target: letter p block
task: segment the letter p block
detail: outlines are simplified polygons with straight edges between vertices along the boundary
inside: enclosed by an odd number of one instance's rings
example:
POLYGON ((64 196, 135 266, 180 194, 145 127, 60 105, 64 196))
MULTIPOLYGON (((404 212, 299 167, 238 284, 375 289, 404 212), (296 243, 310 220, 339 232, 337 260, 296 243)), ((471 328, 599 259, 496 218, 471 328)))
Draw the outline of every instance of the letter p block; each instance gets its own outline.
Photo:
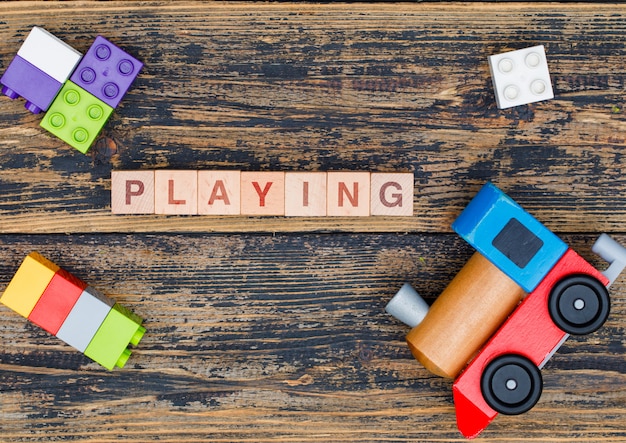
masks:
POLYGON ((154 171, 112 171, 111 176, 111 205, 112 213, 117 214, 154 214, 155 210, 154 201, 155 201, 154 190, 154 171))

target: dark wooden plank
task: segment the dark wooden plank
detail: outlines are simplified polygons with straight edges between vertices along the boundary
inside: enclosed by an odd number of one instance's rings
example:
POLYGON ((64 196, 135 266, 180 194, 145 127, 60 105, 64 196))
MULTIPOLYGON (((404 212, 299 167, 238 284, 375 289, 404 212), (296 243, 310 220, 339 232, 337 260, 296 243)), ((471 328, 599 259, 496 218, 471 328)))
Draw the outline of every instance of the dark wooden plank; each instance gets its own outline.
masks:
POLYGON ((20 104, 3 99, 0 126, 0 233, 169 231, 266 232, 338 231, 361 232, 449 232, 449 224, 485 180, 494 180, 557 232, 587 232, 591 229, 625 233, 624 149, 624 57, 626 53, 626 7, 614 4, 409 4, 337 5, 214 3, 105 3, 60 4, 19 2, 0 5, 0 68, 6 67, 32 24, 41 24, 83 52, 97 33, 104 34, 143 60, 147 67, 108 125, 91 156, 82 156, 38 128, 39 117, 29 115, 20 104), (415 217, 403 219, 253 219, 245 217, 113 217, 109 209, 110 169, 153 168, 280 170, 367 170, 415 172, 415 217), (496 108, 487 63, 487 55, 535 44, 545 44, 557 97, 552 101, 500 111, 496 108))
MULTIPOLYGON (((22 258, 34 248, 144 317, 148 332, 125 369, 109 373, 7 309, 0 310, 3 345, 0 355, 0 423, 7 441, 86 438, 102 441, 125 440, 200 441, 367 441, 378 440, 437 441, 457 438, 450 381, 431 375, 413 359, 403 339, 408 330, 383 312, 384 305, 403 281, 409 281, 432 301, 472 253, 469 247, 455 236, 374 234, 304 235, 109 235, 2 236, 0 244, 4 259, 0 265, 0 286, 4 287, 22 258)), ((626 316, 626 286, 621 278, 613 288, 613 312, 605 327, 590 337, 571 338, 544 369, 545 391, 539 404, 530 413, 515 417, 499 417, 485 433, 486 440, 529 441, 620 441, 624 435, 626 364, 623 335, 626 316)), ((590 252, 591 236, 568 236, 564 239, 598 267, 602 264, 590 252)))

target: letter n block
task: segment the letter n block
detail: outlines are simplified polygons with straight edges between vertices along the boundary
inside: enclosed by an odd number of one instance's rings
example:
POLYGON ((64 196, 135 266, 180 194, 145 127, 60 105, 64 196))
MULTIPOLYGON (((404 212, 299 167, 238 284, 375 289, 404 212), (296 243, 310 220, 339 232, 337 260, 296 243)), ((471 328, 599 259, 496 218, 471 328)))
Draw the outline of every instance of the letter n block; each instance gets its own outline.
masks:
POLYGON ((414 177, 412 173, 371 173, 371 215, 396 216, 413 216, 413 209, 414 177))
POLYGON ((285 172, 241 172, 241 215, 285 215, 285 172))
POLYGON ((155 210, 154 201, 155 197, 154 192, 154 171, 111 171, 111 205, 112 213, 117 214, 154 214, 155 210))
POLYGON ((327 187, 327 216, 370 216, 370 172, 328 172, 327 187))
POLYGON ((238 215, 241 213, 240 194, 241 171, 198 171, 198 213, 204 215, 238 215))
POLYGON ((198 176, 198 171, 189 170, 155 170, 155 214, 169 214, 192 215, 197 214, 198 194, 197 196, 198 176))
POLYGON ((325 216, 327 210, 326 205, 327 189, 327 174, 324 172, 287 172, 285 175, 285 216, 325 216))

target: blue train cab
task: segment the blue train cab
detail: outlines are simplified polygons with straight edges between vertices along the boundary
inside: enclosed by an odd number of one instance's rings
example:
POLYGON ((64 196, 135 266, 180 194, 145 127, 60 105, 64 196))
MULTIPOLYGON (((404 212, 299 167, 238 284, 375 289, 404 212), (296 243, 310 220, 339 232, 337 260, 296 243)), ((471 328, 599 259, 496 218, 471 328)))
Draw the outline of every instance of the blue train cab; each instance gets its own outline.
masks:
POLYGON ((568 246, 558 237, 492 183, 486 183, 459 216, 452 224, 454 231, 519 285, 527 292, 532 292, 567 250, 568 246))

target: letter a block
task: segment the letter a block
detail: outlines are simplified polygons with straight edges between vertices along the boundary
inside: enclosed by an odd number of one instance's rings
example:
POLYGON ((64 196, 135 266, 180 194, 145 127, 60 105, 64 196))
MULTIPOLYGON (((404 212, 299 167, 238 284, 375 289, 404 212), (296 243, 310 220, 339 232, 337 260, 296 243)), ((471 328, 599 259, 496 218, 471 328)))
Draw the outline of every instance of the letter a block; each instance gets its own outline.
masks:
POLYGON ((241 172, 241 211, 242 215, 284 215, 285 211, 285 172, 241 172))
POLYGON ((238 215, 241 213, 240 190, 241 171, 198 171, 198 214, 207 215, 238 215))
POLYGON ((414 177, 412 173, 371 173, 371 215, 396 216, 413 216, 413 201, 414 177))
POLYGON ((154 214, 155 209, 154 204, 155 197, 154 192, 154 170, 149 171, 111 171, 111 205, 112 213, 117 214, 154 214))
POLYGON ((370 216, 370 172, 328 172, 327 187, 327 216, 370 216))
POLYGON ((67 81, 51 105, 40 125, 42 127, 81 152, 86 153, 112 113, 114 109, 69 81, 67 81))

